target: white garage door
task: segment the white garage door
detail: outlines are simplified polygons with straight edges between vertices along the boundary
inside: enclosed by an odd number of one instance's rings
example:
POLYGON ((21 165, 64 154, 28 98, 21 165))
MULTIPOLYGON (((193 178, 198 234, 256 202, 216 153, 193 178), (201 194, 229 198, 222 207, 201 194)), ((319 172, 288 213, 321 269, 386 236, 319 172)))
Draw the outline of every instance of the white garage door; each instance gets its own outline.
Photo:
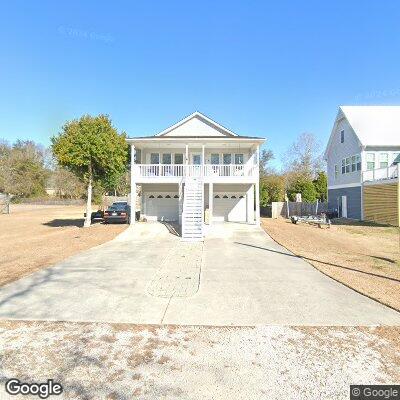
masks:
POLYGON ((154 193, 148 193, 145 198, 146 202, 146 216, 148 220, 169 221, 178 221, 179 206, 178 208, 179 200, 178 192, 170 193, 156 192, 154 193))
POLYGON ((213 219, 217 220, 235 222, 246 222, 246 200, 245 193, 230 193, 222 192, 220 193, 215 193, 213 201, 213 219))

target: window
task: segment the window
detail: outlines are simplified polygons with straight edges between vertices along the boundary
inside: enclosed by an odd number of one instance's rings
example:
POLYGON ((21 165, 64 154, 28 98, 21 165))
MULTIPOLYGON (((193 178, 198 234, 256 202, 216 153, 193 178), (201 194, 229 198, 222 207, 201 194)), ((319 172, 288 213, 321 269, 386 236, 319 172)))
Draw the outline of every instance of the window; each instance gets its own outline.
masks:
POLYGON ((361 159, 360 155, 356 155, 356 169, 357 171, 361 171, 361 159))
POLYGON ((162 164, 171 164, 172 160, 172 158, 171 153, 163 153, 162 156, 162 164))
POLYGON ((228 165, 226 164, 231 164, 232 158, 230 153, 227 153, 223 154, 223 164, 228 165))
POLYGON ((393 164, 397 164, 400 163, 400 153, 393 153, 393 164))
POLYGON ((216 165, 218 165, 220 163, 219 154, 217 153, 213 153, 213 155, 212 153, 210 157, 211 163, 211 164, 216 165))
POLYGON ((338 177, 339 173, 338 165, 335 165, 334 167, 334 171, 335 179, 338 177))
POLYGON ((159 164, 160 160, 159 153, 151 153, 150 158, 150 164, 159 164))
POLYGON ((345 134, 344 130, 341 130, 340 135, 340 142, 343 143, 344 143, 344 140, 345 134))
POLYGON ((367 170, 374 170, 375 168, 375 154, 373 153, 367 153, 366 156, 367 166, 367 170))
POLYGON ((235 154, 235 164, 240 165, 244 164, 243 163, 243 159, 244 160, 243 154, 235 154))
POLYGON ((183 164, 183 154, 181 153, 177 153, 175 154, 174 155, 174 163, 177 164, 183 164))
POLYGON ((349 157, 345 159, 345 169, 346 173, 349 173, 351 169, 351 157, 349 157))
POLYGON ((387 168, 388 166, 388 153, 380 153, 380 158, 379 156, 380 164, 380 168, 387 168))

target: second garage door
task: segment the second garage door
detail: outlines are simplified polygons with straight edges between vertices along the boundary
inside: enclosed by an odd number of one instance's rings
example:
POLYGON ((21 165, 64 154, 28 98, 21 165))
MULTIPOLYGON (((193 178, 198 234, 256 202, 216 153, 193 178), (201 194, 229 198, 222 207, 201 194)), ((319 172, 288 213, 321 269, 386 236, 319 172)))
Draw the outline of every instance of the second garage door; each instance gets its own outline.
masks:
POLYGON ((246 198, 244 193, 215 193, 213 201, 213 219, 222 221, 239 222, 246 222, 246 198))
POLYGON ((177 221, 179 217, 178 215, 179 211, 179 198, 178 193, 164 193, 148 193, 146 196, 146 216, 148 220, 169 221, 177 221))

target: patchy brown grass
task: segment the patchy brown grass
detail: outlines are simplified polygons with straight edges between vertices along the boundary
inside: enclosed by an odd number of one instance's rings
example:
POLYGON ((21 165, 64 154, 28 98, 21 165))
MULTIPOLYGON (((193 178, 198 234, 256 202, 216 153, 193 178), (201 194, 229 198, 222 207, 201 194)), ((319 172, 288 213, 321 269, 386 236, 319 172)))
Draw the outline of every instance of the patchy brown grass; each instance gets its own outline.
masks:
POLYGON ((108 225, 96 224, 89 228, 83 228, 83 218, 84 208, 80 206, 44 206, 22 205, 11 205, 11 215, 0 215, 0 286, 13 281, 56 263, 74 254, 111 240, 126 228, 126 225, 108 225))
POLYGON ((315 226, 304 224, 295 225, 285 219, 272 219, 262 218, 262 226, 272 238, 295 254, 303 258, 325 274, 364 294, 400 311, 400 267, 399 234, 397 228, 367 224, 357 222, 339 221, 329 229, 325 228, 321 229, 315 226))

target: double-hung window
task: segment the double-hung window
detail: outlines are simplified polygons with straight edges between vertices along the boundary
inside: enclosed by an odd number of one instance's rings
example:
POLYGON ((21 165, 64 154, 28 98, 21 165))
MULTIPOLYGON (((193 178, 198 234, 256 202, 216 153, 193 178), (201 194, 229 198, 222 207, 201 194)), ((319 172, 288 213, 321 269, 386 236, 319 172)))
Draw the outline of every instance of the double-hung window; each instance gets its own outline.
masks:
POLYGON ((184 164, 183 163, 183 154, 181 153, 175 153, 174 156, 174 163, 180 165, 184 164))
POLYGON ((171 164, 172 162, 172 158, 171 153, 163 153, 162 156, 162 164, 171 164))
POLYGON ((231 164, 232 160, 232 157, 230 153, 224 153, 223 156, 223 164, 226 165, 231 164))
POLYGON ((159 164, 160 162, 160 157, 159 153, 151 153, 150 158, 150 164, 159 164))
POLYGON ((345 169, 346 173, 349 173, 351 170, 351 157, 347 157, 345 160, 345 169))
POLYGON ((214 165, 218 165, 220 162, 220 158, 218 153, 212 153, 210 157, 211 164, 214 165))
POLYGON ((342 159, 341 170, 342 174, 345 174, 346 173, 345 166, 345 159, 342 159))
POLYGON ((351 169, 352 172, 359 171, 361 170, 361 166, 360 155, 355 155, 351 157, 352 162, 351 169))
POLYGON ((374 170, 375 168, 375 153, 367 153, 366 156, 367 166, 367 170, 374 170))
POLYGON ((388 166, 388 153, 380 153, 380 158, 379 156, 380 164, 379 163, 380 167, 381 168, 387 168, 388 166))

